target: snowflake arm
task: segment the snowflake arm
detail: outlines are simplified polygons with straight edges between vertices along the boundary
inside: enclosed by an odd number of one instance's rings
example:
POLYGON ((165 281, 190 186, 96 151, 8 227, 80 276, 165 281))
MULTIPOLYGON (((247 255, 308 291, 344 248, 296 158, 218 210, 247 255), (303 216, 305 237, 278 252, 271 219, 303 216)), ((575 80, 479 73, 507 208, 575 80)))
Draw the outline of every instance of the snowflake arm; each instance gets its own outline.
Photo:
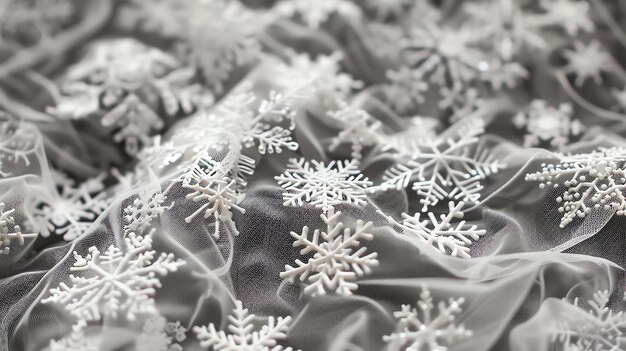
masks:
POLYGON ((150 189, 140 192, 137 198, 135 198, 131 204, 124 208, 123 218, 126 223, 124 227, 125 235, 132 232, 138 235, 142 235, 150 226, 153 220, 157 218, 165 211, 170 209, 174 205, 173 201, 168 207, 163 205, 167 197, 158 189, 150 189))
POLYGON ((37 238, 37 233, 22 233, 20 226, 15 224, 14 218, 12 215, 15 209, 5 210, 5 204, 0 202, 0 254, 8 255, 10 252, 10 247, 12 241, 16 241, 20 246, 24 244, 24 238, 37 238))
POLYGON ((359 161, 362 157, 362 150, 364 146, 372 146, 379 140, 377 130, 381 127, 381 122, 377 121, 370 115, 366 111, 352 108, 343 101, 338 101, 339 110, 329 112, 328 115, 340 123, 343 128, 337 136, 332 141, 330 148, 331 151, 335 149, 342 143, 350 143, 352 148, 352 158, 359 161))

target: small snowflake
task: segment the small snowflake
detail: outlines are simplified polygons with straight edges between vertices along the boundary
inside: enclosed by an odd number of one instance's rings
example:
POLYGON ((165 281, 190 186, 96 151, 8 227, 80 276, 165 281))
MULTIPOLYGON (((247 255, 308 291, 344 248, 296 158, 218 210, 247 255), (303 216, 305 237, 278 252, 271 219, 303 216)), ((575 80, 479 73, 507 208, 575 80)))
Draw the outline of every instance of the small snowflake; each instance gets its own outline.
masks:
POLYGON ((447 303, 442 301, 438 303, 436 312, 433 299, 427 287, 423 286, 417 305, 418 308, 414 308, 409 305, 403 305, 401 311, 394 312, 394 317, 399 320, 397 331, 382 338, 394 350, 445 350, 459 342, 467 339, 474 335, 472 331, 468 330, 461 324, 455 324, 457 317, 462 311, 461 306, 465 301, 463 297, 456 299, 450 298, 447 303))
POLYGON ((135 351, 182 351, 183 347, 180 345, 187 337, 187 329, 181 326, 180 322, 169 322, 163 317, 157 315, 151 316, 144 322, 142 333, 136 338, 135 345, 135 351))
POLYGON ((610 298, 610 294, 607 290, 594 293, 592 300, 588 301, 589 310, 584 310, 580 305, 577 297, 572 304, 587 313, 572 315, 572 318, 576 318, 576 323, 571 323, 565 322, 559 323, 558 328, 553 334, 552 341, 557 342, 567 350, 618 351, 626 342, 626 313, 622 312, 615 312, 607 306, 610 298))
POLYGON ((545 16, 550 19, 548 21, 563 28, 568 35, 575 36, 581 31, 591 32, 595 27, 594 23, 589 16, 590 5, 587 1, 557 0, 541 0, 541 6, 546 12, 545 16))
POLYGON ((328 293, 335 293, 343 295, 350 295, 359 286, 354 282, 358 276, 371 273, 372 268, 379 264, 376 251, 363 256, 368 248, 360 245, 361 240, 373 240, 373 235, 368 232, 373 223, 357 220, 354 232, 349 228, 345 228, 343 223, 339 221, 342 212, 335 212, 331 206, 327 213, 320 216, 327 226, 326 231, 314 230, 312 238, 309 240, 309 227, 305 226, 300 234, 291 231, 291 236, 297 240, 293 243, 293 247, 304 246, 300 251, 301 256, 314 251, 314 256, 305 263, 298 259, 296 261, 297 267, 285 265, 285 271, 280 273, 281 277, 293 282, 298 276, 301 281, 307 280, 310 284, 304 288, 304 292, 312 296, 321 295, 328 293), (322 240, 320 244, 320 235, 322 240))
POLYGON ((173 202, 168 206, 164 206, 163 204, 168 197, 161 192, 159 186, 155 189, 148 189, 140 192, 137 198, 135 198, 131 204, 125 207, 123 217, 125 222, 124 231, 126 235, 131 232, 135 233, 137 235, 143 235, 147 229, 151 226, 152 221, 160 216, 164 211, 168 210, 173 206, 173 202))
POLYGON ((377 131, 382 124, 364 110, 359 109, 355 109, 351 107, 343 101, 338 101, 339 109, 335 111, 328 112, 328 115, 340 123, 342 129, 336 137, 332 141, 330 148, 331 152, 343 143, 350 143, 352 148, 352 158, 359 161, 362 157, 362 150, 364 146, 373 146, 378 140, 378 136, 377 131))
POLYGON ((463 121, 464 125, 459 129, 458 138, 437 139, 426 145, 420 146, 419 151, 408 157, 399 155, 399 163, 386 171, 383 177, 384 182, 380 186, 372 187, 372 191, 394 188, 398 190, 405 189, 412 182, 412 188, 423 198, 419 200, 423 206, 422 211, 426 211, 430 206, 434 206, 441 200, 445 198, 460 200, 477 204, 483 187, 480 181, 504 168, 503 164, 493 158, 492 154, 480 146, 478 137, 483 131, 483 122, 479 120, 463 121))
POLYGON ((577 217, 583 218, 594 209, 615 210, 617 215, 626 215, 626 195, 624 191, 626 187, 626 148, 619 147, 603 148, 587 154, 579 154, 568 156, 561 156, 559 164, 541 164, 541 171, 525 175, 525 180, 540 182, 539 188, 543 189, 547 186, 557 188, 561 186, 568 188, 556 200, 560 206, 558 210, 563 214, 560 225, 562 229, 577 217))
POLYGON ((310 163, 303 158, 299 160, 291 158, 287 166, 287 170, 279 176, 275 177, 278 182, 286 191, 283 195, 284 206, 302 206, 306 202, 326 211, 338 204, 347 203, 362 205, 366 205, 366 189, 373 184, 359 172, 359 162, 355 160, 347 161, 331 161, 328 165, 314 160, 310 163))
POLYGON ((137 314, 146 313, 155 313, 154 296, 156 289, 162 287, 159 277, 175 271, 186 262, 180 260, 176 260, 173 254, 161 253, 158 257, 156 251, 152 250, 152 238, 150 233, 144 237, 129 233, 125 239, 125 252, 113 245, 102 253, 94 246, 90 247, 86 256, 73 252, 76 261, 70 269, 71 272, 85 272, 87 276, 79 276, 69 275, 71 286, 61 282, 59 287, 50 289, 51 296, 42 300, 42 303, 58 303, 64 305, 67 311, 79 319, 87 321, 100 319, 102 314, 116 318, 119 313, 124 313, 127 319, 134 320, 137 314))
POLYGON ((278 345, 278 341, 285 339, 291 321, 291 317, 279 317, 275 318, 270 316, 267 323, 258 331, 252 331, 254 328, 253 321, 255 317, 253 314, 249 314, 248 309, 243 308, 241 301, 235 301, 235 308, 232 313, 228 318, 229 322, 228 330, 230 335, 223 331, 218 331, 215 325, 211 322, 208 326, 196 326, 192 329, 196 334, 202 348, 207 349, 211 348, 216 351, 293 351, 291 347, 284 348, 283 346, 278 345))
POLYGON ((37 233, 22 233, 20 226, 15 224, 15 221, 12 215, 15 209, 5 210, 5 204, 0 202, 0 254, 8 255, 10 252, 10 248, 11 242, 15 240, 20 245, 24 245, 24 238, 37 238, 37 233))
POLYGON ((550 145, 557 149, 561 149, 569 143, 570 136, 578 136, 582 131, 583 126, 579 121, 571 118, 573 112, 571 104, 567 103, 563 103, 557 108, 549 106, 542 100, 536 100, 531 103, 530 108, 527 112, 520 112, 514 117, 513 121, 517 128, 526 128, 527 133, 524 138, 524 147, 530 147, 539 145, 543 142, 550 142, 550 145))
POLYGON ((574 42, 574 48, 565 50, 563 55, 569 63, 563 68, 564 72, 576 75, 575 84, 579 86, 583 85, 587 79, 591 78, 596 84, 602 83, 601 72, 609 72, 613 64, 613 60, 607 52, 602 47, 598 41, 594 40, 587 45, 579 41, 574 42))
POLYGON ((454 218, 463 218, 464 214, 462 210, 464 203, 460 202, 455 205, 454 202, 449 202, 449 210, 448 214, 440 216, 440 221, 432 212, 428 212, 428 218, 421 220, 421 213, 417 212, 413 217, 406 214, 402 214, 403 220, 402 224, 398 222, 390 216, 386 216, 381 211, 377 212, 382 215, 394 226, 399 228, 403 234, 412 236, 434 247, 441 253, 457 257, 470 258, 470 248, 468 247, 472 242, 480 239, 480 237, 486 234, 486 230, 478 230, 476 225, 468 226, 464 220, 457 223, 453 223, 454 218))
POLYGON ((306 0, 282 0, 276 5, 275 10, 278 15, 285 17, 295 17, 299 19, 311 28, 316 29, 329 20, 331 16, 335 14, 353 21, 361 18, 362 14, 360 8, 350 1, 344 0, 318 0, 314 1, 306 0))

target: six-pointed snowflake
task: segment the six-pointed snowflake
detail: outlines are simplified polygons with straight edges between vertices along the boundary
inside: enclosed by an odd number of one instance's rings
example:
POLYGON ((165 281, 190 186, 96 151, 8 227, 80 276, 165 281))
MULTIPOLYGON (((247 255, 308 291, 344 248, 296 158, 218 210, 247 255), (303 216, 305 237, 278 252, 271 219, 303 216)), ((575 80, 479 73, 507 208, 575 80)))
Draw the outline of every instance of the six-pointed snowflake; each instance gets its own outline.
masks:
POLYGON ((284 206, 302 206, 305 202, 327 211, 334 205, 345 203, 360 205, 366 204, 366 189, 373 184, 359 172, 359 162, 355 160, 341 162, 331 161, 327 166, 322 162, 314 161, 310 163, 303 158, 298 160, 291 158, 284 173, 276 177, 277 182, 287 191, 283 194, 284 206))
POLYGON ((472 330, 468 330, 461 324, 455 324, 457 317, 462 311, 461 306, 465 301, 463 297, 456 299, 450 298, 447 303, 443 301, 439 302, 436 310, 431 294, 427 287, 423 285, 420 298, 417 302, 417 308, 413 308, 409 305, 403 305, 401 310, 394 313, 394 317, 400 321, 395 332, 382 338, 389 343, 389 347, 393 350, 445 350, 459 342, 470 338, 473 334, 472 330))
POLYGON ((480 239, 480 237, 486 234, 486 230, 479 230, 476 225, 466 225, 466 222, 462 220, 457 223, 453 223, 455 218, 462 219, 465 214, 461 211, 464 205, 463 201, 456 204, 449 202, 449 212, 445 215, 441 215, 439 221, 433 212, 428 212, 428 218, 421 220, 421 213, 418 212, 411 216, 406 213, 402 214, 403 222, 401 223, 379 211, 377 212, 384 216, 388 221, 392 225, 399 228, 402 233, 416 238, 435 248, 441 253, 457 257, 470 258, 470 248, 468 247, 472 242, 480 239))
POLYGON ((285 348, 277 344, 279 340, 285 339, 291 321, 291 317, 276 317, 270 316, 267 323, 258 331, 253 331, 254 327, 253 322, 255 318, 254 314, 249 314, 248 310, 244 308, 241 301, 235 301, 235 308, 232 313, 228 318, 229 322, 228 328, 229 334, 223 331, 218 331, 215 325, 211 322, 208 326, 196 326, 192 329, 196 334, 202 348, 207 349, 211 348, 216 351, 293 351, 291 347, 285 348))
POLYGON ((102 315, 116 317, 121 314, 131 321, 139 314, 156 312, 153 297, 156 293, 156 289, 161 287, 160 277, 175 271, 186 262, 180 260, 176 260, 173 254, 162 253, 158 256, 156 251, 152 249, 152 242, 151 233, 143 237, 131 233, 124 238, 125 246, 124 250, 112 245, 103 252, 93 245, 85 257, 74 251, 75 263, 70 269, 71 272, 84 272, 83 276, 68 275, 72 286, 65 283, 60 283, 59 287, 50 289, 51 296, 42 300, 42 303, 56 303, 64 305, 67 311, 79 319, 87 321, 100 319, 102 315))
POLYGON ((526 127, 527 133, 524 138, 524 146, 529 147, 540 145, 543 142, 549 142, 551 146, 559 150, 569 143, 570 136, 578 136, 582 131, 583 125, 577 120, 571 118, 573 111, 571 104, 563 103, 557 108, 549 106, 544 100, 536 100, 532 102, 528 111, 519 113, 514 117, 513 121, 517 128, 521 128, 526 127))
POLYGON ((577 217, 583 218, 594 209, 616 210, 616 215, 626 215, 626 195, 624 191, 626 187, 626 147, 614 147, 612 148, 601 148, 590 153, 567 156, 562 156, 559 164, 541 164, 541 171, 525 175, 525 181, 531 181, 540 182, 540 188, 551 187, 557 188, 561 186, 568 188, 556 200, 560 206, 558 210, 563 214, 560 225, 562 229, 577 217))
POLYGON ((0 202, 0 254, 8 255, 10 252, 10 246, 12 241, 16 241, 20 245, 24 245, 24 238, 37 238, 37 233, 22 233, 20 226, 15 224, 15 221, 12 215, 15 209, 5 210, 5 204, 0 202))
POLYGON ((579 41, 575 41, 573 49, 565 49, 563 53, 564 58, 568 61, 567 65, 563 68, 564 72, 576 75, 575 85, 582 86, 587 79, 592 79, 594 83, 599 84, 602 82, 601 72, 611 72, 614 62, 611 56, 605 50, 598 41, 595 40, 586 45, 579 41))
POLYGON ((182 351, 183 347, 179 344, 187 339, 187 329, 182 326, 180 322, 169 322, 162 316, 155 315, 147 318, 143 325, 143 329, 141 333, 135 340, 135 351, 182 351))
POLYGON ((373 223, 357 220, 354 232, 340 221, 341 211, 335 212, 331 206, 327 213, 320 216, 326 225, 326 232, 315 228, 312 238, 309 238, 309 227, 305 226, 300 234, 291 231, 291 236, 295 238, 294 247, 304 246, 300 251, 301 256, 312 252, 315 254, 306 262, 296 259, 296 268, 286 264, 285 271, 280 273, 281 277, 293 282, 298 278, 302 281, 308 280, 309 285, 304 288, 304 293, 313 296, 334 293, 342 295, 349 295, 359 287, 355 282, 358 276, 371 273, 373 267, 378 266, 377 253, 375 252, 364 255, 368 248, 360 246, 361 240, 373 240, 373 235, 368 232, 373 223))

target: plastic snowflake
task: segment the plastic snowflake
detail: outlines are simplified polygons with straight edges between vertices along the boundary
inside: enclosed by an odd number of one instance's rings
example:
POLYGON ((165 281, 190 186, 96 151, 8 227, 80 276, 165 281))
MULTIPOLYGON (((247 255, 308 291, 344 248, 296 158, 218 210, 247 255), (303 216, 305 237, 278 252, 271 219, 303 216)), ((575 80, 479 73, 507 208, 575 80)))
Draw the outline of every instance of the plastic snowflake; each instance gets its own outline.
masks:
POLYGON ((547 186, 557 188, 562 186, 567 189, 556 200, 560 206, 558 210, 563 214, 560 225, 562 229, 577 217, 583 218, 595 209, 616 210, 616 215, 626 215, 626 195, 624 191, 626 187, 626 148, 620 147, 612 148, 601 148, 590 153, 565 156, 561 156, 559 164, 541 164, 542 170, 525 176, 526 181, 540 182, 539 188, 543 189, 547 186))
POLYGON ((528 111, 519 113, 514 117, 513 121, 517 128, 526 128, 527 132, 524 138, 524 146, 527 147, 537 146, 544 142, 549 142, 551 146, 557 149, 561 149, 569 143, 570 137, 579 135, 582 131, 583 126, 579 121, 571 118, 573 110, 571 104, 567 103, 563 103, 557 108, 548 106, 546 102, 542 100, 536 100, 532 102, 528 111))
POLYGON ((384 182, 380 185, 371 189, 373 191, 394 188, 398 190, 404 190, 412 182, 412 188, 423 198, 419 201, 423 206, 422 211, 426 211, 430 206, 434 206, 441 200, 446 198, 460 200, 477 204, 483 187, 480 182, 488 176, 497 172, 505 166, 494 158, 488 150, 483 149, 479 143, 479 135, 484 131, 482 121, 478 120, 463 121, 463 127, 459 129, 457 138, 437 139, 428 144, 419 147, 419 151, 408 157, 402 156, 398 157, 399 163, 386 171, 383 177, 384 182))
POLYGON ((146 313, 156 313, 153 297, 157 288, 161 288, 160 277, 175 271, 186 262, 180 260, 176 260, 173 254, 161 253, 158 257, 156 251, 152 250, 152 243, 151 232, 144 237, 129 233, 125 239, 125 252, 113 244, 102 253, 94 246, 90 247, 85 257, 74 251, 75 263, 70 269, 71 272, 84 272, 85 276, 68 275, 72 286, 62 283, 58 287, 50 289, 51 296, 42 300, 42 303, 58 303, 64 305, 67 311, 79 319, 87 321, 100 319, 102 314, 116 318, 121 312, 130 320, 134 320, 137 314, 146 313))
POLYGON ((610 72, 614 62, 610 55, 605 51, 597 40, 593 40, 587 45, 579 41, 574 42, 574 48, 565 50, 563 55, 569 63, 563 68, 564 72, 576 75, 575 85, 582 86, 586 80, 591 78, 596 84, 602 83, 601 72, 610 72))
POLYGON ((163 317, 155 315, 156 316, 151 316, 144 322, 141 334, 136 338, 135 345, 135 351, 182 351, 183 347, 179 344, 187 339, 187 329, 181 326, 180 322, 169 322, 163 317))
POLYGON ((140 192, 130 205, 126 206, 124 209, 123 217, 125 222, 124 229, 125 234, 132 232, 138 235, 143 235, 148 228, 150 227, 153 220, 158 218, 164 211, 168 210, 173 206, 173 202, 168 206, 164 206, 167 196, 161 192, 159 186, 155 189, 148 189, 140 192))
POLYGON ((15 224, 14 218, 12 215, 15 209, 5 210, 5 203, 0 203, 0 254, 8 255, 10 252, 10 246, 12 241, 16 241, 20 245, 24 245, 24 238, 37 238, 37 233, 22 233, 20 226, 15 224))
POLYGON ((33 224, 43 237, 47 237, 53 234, 62 235, 65 240, 70 241, 82 235, 91 227, 94 219, 104 212, 108 205, 102 181, 106 177, 106 173, 88 180, 76 186, 73 180, 60 173, 55 172, 58 191, 53 191, 38 198, 34 204, 33 215, 33 224))
POLYGON ((397 222, 393 217, 384 215, 381 211, 377 212, 384 216, 393 226, 398 227, 403 234, 412 236, 436 248, 439 252, 447 255, 466 258, 470 258, 470 249, 468 246, 474 241, 479 240, 482 236, 486 234, 486 230, 479 230, 476 225, 469 226, 462 220, 457 223, 452 223, 456 218, 461 219, 465 215, 462 211, 464 205, 463 201, 456 204, 449 202, 449 212, 445 215, 440 215, 439 221, 433 212, 428 212, 428 218, 421 220, 421 213, 418 212, 411 216, 407 214, 402 214, 403 219, 402 223, 397 222))
POLYGON ((565 322, 559 323, 558 328, 554 333, 552 338, 554 343, 558 342, 562 346, 564 350, 584 350, 607 351, 619 351, 626 341, 626 313, 622 312, 615 312, 607 306, 611 295, 607 290, 594 293, 593 299, 588 301, 589 310, 584 310, 579 304, 578 298, 575 298, 573 305, 579 308, 583 313, 572 315, 571 318, 576 318, 576 323, 571 323, 565 322))
POLYGON ((442 301, 438 303, 436 312, 433 299, 427 287, 423 285, 420 298, 417 302, 417 309, 407 305, 403 305, 401 310, 394 313, 394 317, 400 321, 395 332, 382 338, 389 343, 389 347, 393 350, 445 350, 459 342, 467 339, 474 335, 472 331, 468 330, 461 324, 455 324, 457 317, 462 311, 461 306, 465 301, 463 297, 456 299, 450 298, 447 303, 442 301))
POLYGON ((298 18, 310 28, 316 29, 329 20, 333 14, 352 20, 358 20, 362 15, 360 8, 350 1, 344 0, 318 0, 314 1, 304 0, 282 0, 276 6, 274 11, 281 16, 291 18, 298 18))
POLYGON ((409 111, 425 101, 424 94, 428 89, 429 85, 423 78, 419 71, 413 70, 407 66, 402 66, 397 70, 391 70, 386 72, 389 83, 385 85, 383 92, 387 101, 391 107, 400 112, 404 112, 409 111))
POLYGON ((348 203, 356 205, 366 205, 366 189, 373 184, 359 172, 359 162, 355 160, 345 161, 331 161, 328 165, 314 160, 310 163, 303 158, 299 159, 291 158, 288 163, 286 172, 274 178, 287 191, 283 194, 284 206, 302 206, 306 202, 327 211, 337 204, 348 203))
POLYGON ((13 165, 21 163, 27 166, 31 164, 29 158, 35 151, 40 137, 37 129, 34 125, 15 120, 8 115, 0 111, 0 118, 3 122, 0 122, 0 176, 7 177, 13 174, 6 167, 9 163, 13 165))
POLYGON ((296 261, 297 267, 285 265, 285 271, 280 273, 281 277, 293 282, 298 276, 301 281, 308 281, 309 285, 304 288, 304 293, 313 296, 334 293, 342 295, 349 295, 359 287, 355 282, 356 278, 365 274, 370 274, 373 267, 379 264, 376 251, 365 255, 367 248, 360 245, 361 240, 373 240, 373 235, 368 232, 373 223, 357 220, 354 232, 349 228, 345 228, 343 223, 339 221, 342 212, 337 212, 331 207, 327 213, 320 216, 327 226, 326 231, 315 229, 312 238, 309 238, 309 227, 305 226, 300 234, 291 231, 291 235, 295 240, 293 247, 303 246, 299 254, 304 255, 313 251, 314 255, 305 263, 298 259, 296 261))
POLYGON ((193 330, 196 334, 202 348, 207 349, 211 348, 216 351, 293 351, 291 347, 284 348, 277 343, 285 338, 291 322, 291 317, 276 317, 270 316, 267 323, 258 331, 252 331, 254 328, 253 321, 256 317, 252 314, 249 314, 248 309, 243 308, 241 301, 235 301, 235 308, 232 313, 228 318, 229 322, 228 328, 229 334, 223 331, 218 331, 215 325, 212 323, 208 326, 194 327, 193 330))
POLYGON ((333 138, 330 148, 331 152, 343 143, 350 143, 352 150, 352 158, 359 161, 362 157, 362 151, 364 146, 373 146, 378 140, 378 135, 377 130, 381 127, 381 123, 364 110, 352 108, 341 100, 338 104, 340 108, 335 111, 328 112, 328 115, 340 123, 342 129, 337 136, 333 138))

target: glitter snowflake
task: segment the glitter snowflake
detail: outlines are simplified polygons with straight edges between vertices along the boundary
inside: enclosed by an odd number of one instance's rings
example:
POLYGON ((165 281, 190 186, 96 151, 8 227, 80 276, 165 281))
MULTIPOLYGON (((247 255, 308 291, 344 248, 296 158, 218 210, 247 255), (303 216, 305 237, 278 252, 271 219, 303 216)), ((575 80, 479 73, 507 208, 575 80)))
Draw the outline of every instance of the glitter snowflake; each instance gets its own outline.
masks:
POLYGON ((461 324, 455 324, 457 317, 462 311, 461 306, 465 301, 463 297, 456 299, 450 298, 447 303, 442 301, 438 303, 436 312, 433 299, 427 287, 423 285, 416 309, 409 305, 403 305, 401 310, 394 313, 394 317, 400 321, 395 332, 382 338, 389 343, 389 347, 393 350, 445 350, 459 342, 468 339, 473 335, 472 331, 468 330, 461 324))
POLYGON ((373 240, 373 235, 368 232, 373 223, 357 220, 354 232, 349 228, 345 228, 343 223, 339 221, 341 215, 340 211, 335 212, 331 206, 327 213, 320 216, 326 225, 326 232, 315 228, 312 238, 309 238, 309 227, 305 226, 300 234, 291 231, 291 236, 296 240, 292 246, 296 247, 303 246, 299 253, 303 256, 313 251, 314 255, 306 262, 296 259, 296 268, 286 264, 285 271, 280 273, 281 277, 293 282, 298 278, 302 281, 308 280, 309 285, 304 288, 304 292, 312 296, 334 293, 342 295, 350 295, 358 286, 355 282, 357 277, 371 273, 372 268, 378 265, 377 253, 375 252, 364 255, 368 248, 360 246, 361 240, 373 240))
POLYGON ((286 172, 274 178, 287 191, 283 194, 284 206, 302 206, 306 202, 327 211, 334 205, 345 203, 360 205, 366 205, 366 189, 373 184, 359 172, 359 162, 355 160, 347 161, 331 161, 328 165, 314 160, 310 163, 303 158, 299 159, 290 158, 286 172))
POLYGON ((342 128, 338 135, 334 137, 330 146, 331 151, 335 149, 340 145, 344 143, 351 143, 352 153, 352 158, 359 161, 362 157, 362 153, 363 147, 374 145, 378 140, 378 135, 377 130, 381 127, 381 123, 365 111, 360 109, 356 109, 351 107, 341 100, 338 104, 340 108, 335 111, 331 111, 327 114, 338 122, 342 128))
POLYGON ((557 329, 553 334, 552 341, 561 345, 564 350, 578 350, 613 351, 621 350, 621 346, 626 345, 626 313, 622 312, 615 312, 607 306, 610 298, 610 294, 607 290, 594 293, 593 299, 588 301, 588 311, 579 305, 579 301, 577 297, 572 304, 580 309, 580 313, 572 314, 571 318, 576 318, 576 323, 566 322, 559 323, 557 329))
POLYGON ((463 201, 456 204, 449 202, 449 212, 445 215, 441 215, 439 220, 433 212, 428 212, 428 218, 421 220, 421 213, 418 212, 411 216, 407 214, 402 214, 403 222, 401 223, 379 211, 377 212, 382 215, 394 226, 400 229, 403 234, 412 236, 434 247, 441 253, 457 257, 470 258, 470 249, 468 246, 481 237, 486 234, 486 230, 479 230, 476 225, 466 225, 466 222, 462 220, 457 223, 453 223, 455 218, 462 219, 465 214, 461 211, 464 205, 463 201))
POLYGON ((196 334, 202 348, 207 349, 211 348, 216 351, 293 351, 291 347, 284 348, 283 346, 277 345, 279 341, 285 339, 291 321, 291 317, 279 317, 275 318, 270 316, 267 323, 258 331, 253 331, 254 327, 253 321, 256 317, 252 314, 249 314, 248 309, 243 308, 242 301, 235 301, 235 308, 232 313, 228 318, 229 322, 228 328, 229 334, 223 331, 218 331, 215 325, 212 323, 208 326, 194 327, 193 330, 196 334))
POLYGON ((530 147, 540 145, 544 142, 549 142, 551 146, 557 149, 561 149, 569 143, 570 137, 579 135, 582 131, 583 125, 577 120, 571 118, 573 111, 571 104, 567 103, 563 103, 557 108, 548 106, 546 102, 542 100, 536 100, 532 102, 528 111, 519 113, 512 119, 517 128, 526 128, 527 132, 524 138, 524 147, 530 147))
POLYGON ((614 61, 597 40, 593 40, 587 45, 579 41, 575 41, 573 49, 566 49, 563 53, 564 58, 568 61, 567 65, 563 68, 564 72, 576 75, 575 85, 582 86, 588 79, 592 79, 594 83, 599 84, 603 81, 601 75, 604 72, 610 72, 614 64, 614 61))
POLYGON ((557 188, 562 186, 566 188, 562 195, 555 199, 560 206, 558 210, 563 214, 560 224, 561 229, 565 227, 577 217, 583 218, 595 209, 615 210, 617 215, 626 215, 626 195, 624 191, 626 187, 626 148, 619 147, 601 148, 590 153, 565 156, 561 156, 559 164, 542 164, 540 171, 526 175, 526 181, 540 182, 539 188, 553 187, 557 188))
POLYGON ((316 29, 329 20, 333 14, 352 20, 358 20, 362 15, 360 8, 350 1, 342 0, 318 0, 314 1, 304 0, 282 0, 276 5, 275 10, 278 15, 290 18, 297 18, 304 22, 308 27, 316 29))
POLYGON ((130 320, 134 320, 137 314, 156 312, 153 297, 161 284, 159 276, 163 276, 175 271, 186 262, 180 260, 176 260, 173 254, 161 253, 158 257, 156 251, 152 250, 152 242, 151 233, 143 237, 131 233, 124 238, 125 246, 125 252, 113 245, 101 253, 99 249, 93 245, 85 257, 74 251, 75 263, 70 269, 71 272, 84 272, 85 276, 68 275, 72 286, 62 283, 58 287, 50 289, 50 296, 42 300, 42 303, 56 303, 64 305, 66 310, 79 319, 87 321, 94 320, 100 320, 102 314, 116 318, 120 313, 130 320))
POLYGON ((483 187, 480 182, 488 176, 497 172, 505 166, 495 159, 488 150, 483 149, 479 143, 479 136, 483 131, 483 123, 479 119, 469 121, 463 121, 464 125, 458 131, 458 138, 437 139, 428 144, 420 147, 420 151, 408 157, 398 157, 399 163, 386 171, 383 177, 384 182, 380 185, 371 189, 373 191, 394 188, 398 190, 404 189, 413 183, 412 188, 423 198, 419 201, 423 206, 422 211, 426 211, 430 206, 434 206, 441 200, 446 198, 460 200, 477 204, 483 187))
POLYGON ((159 187, 152 189, 148 189, 140 192, 138 196, 133 200, 132 204, 125 207, 123 216, 125 224, 124 229, 125 234, 132 232, 138 235, 143 235, 148 228, 150 227, 153 220, 158 218, 164 211, 168 210, 173 206, 173 202, 168 206, 164 206, 167 196, 161 192, 159 187))
POLYGON ((0 202, 0 254, 8 255, 10 252, 10 246, 12 241, 16 241, 20 245, 24 245, 24 238, 37 238, 37 233, 22 233, 20 226, 15 224, 15 220, 12 215, 15 209, 5 210, 5 204, 0 202))

